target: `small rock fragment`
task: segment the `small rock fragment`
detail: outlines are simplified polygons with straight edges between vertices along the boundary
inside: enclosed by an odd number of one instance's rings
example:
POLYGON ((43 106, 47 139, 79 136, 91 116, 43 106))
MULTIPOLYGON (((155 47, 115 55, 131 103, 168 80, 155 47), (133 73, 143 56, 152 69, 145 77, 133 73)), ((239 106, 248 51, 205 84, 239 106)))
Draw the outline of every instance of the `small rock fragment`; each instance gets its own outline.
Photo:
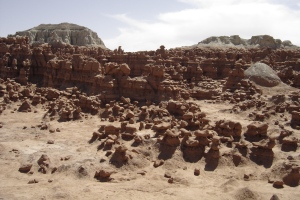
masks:
POLYGON ((199 168, 195 168, 194 170, 194 174, 195 176, 199 176, 200 174, 200 169, 199 168))
POLYGON ((156 168, 164 164, 164 161, 162 160, 156 160, 153 165, 155 168, 156 168))
POLYGON ((27 183, 30 184, 34 184, 40 182, 36 179, 32 179, 34 180, 31 180, 27 183))
POLYGON ((168 183, 172 184, 174 181, 174 179, 173 178, 169 178, 168 181, 168 183))
POLYGON ((283 184, 284 184, 282 180, 276 180, 275 182, 274 180, 273 187, 276 188, 283 188, 283 184))
POLYGON ((272 200, 280 200, 278 196, 276 194, 272 195, 273 196, 269 199, 272 200))
POLYGON ((164 175, 164 177, 169 178, 171 178, 172 177, 170 173, 168 172, 167 171, 164 175))

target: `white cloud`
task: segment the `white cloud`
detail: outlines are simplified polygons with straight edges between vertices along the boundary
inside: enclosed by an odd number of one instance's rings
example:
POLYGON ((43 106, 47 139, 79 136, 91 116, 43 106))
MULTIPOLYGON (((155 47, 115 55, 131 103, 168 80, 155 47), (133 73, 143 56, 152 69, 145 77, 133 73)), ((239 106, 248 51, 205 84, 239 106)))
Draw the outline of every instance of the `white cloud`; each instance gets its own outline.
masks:
POLYGON ((239 35, 245 38, 249 38, 254 35, 258 35, 267 34, 279 39, 286 40, 290 40, 295 44, 300 45, 300 10, 291 9, 285 5, 271 3, 272 0, 224 0, 220 1, 216 0, 179 0, 182 2, 194 5, 194 9, 186 9, 176 12, 167 12, 159 15, 154 22, 147 22, 137 19, 130 18, 126 14, 113 16, 122 22, 127 26, 119 29, 120 33, 116 38, 106 39, 105 44, 112 49, 117 48, 120 44, 125 51, 150 50, 155 50, 162 44, 169 48, 195 44, 204 39, 211 36, 230 35, 239 35))

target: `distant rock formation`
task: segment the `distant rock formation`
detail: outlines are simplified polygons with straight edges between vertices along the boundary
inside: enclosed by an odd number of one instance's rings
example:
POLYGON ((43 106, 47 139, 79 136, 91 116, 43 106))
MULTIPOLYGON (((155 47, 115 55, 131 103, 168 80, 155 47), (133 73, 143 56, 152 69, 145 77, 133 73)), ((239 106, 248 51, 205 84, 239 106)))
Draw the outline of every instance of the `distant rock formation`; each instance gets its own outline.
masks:
POLYGON ((287 47, 291 47, 296 46, 289 41, 288 40, 282 41, 279 39, 275 39, 271 36, 267 35, 264 35, 252 36, 251 39, 244 39, 242 38, 238 35, 235 35, 231 36, 222 36, 218 37, 214 36, 208 38, 198 43, 198 45, 203 45, 207 44, 212 45, 220 45, 231 46, 252 47, 260 47, 265 48, 265 47, 274 49, 278 48, 287 47))
POLYGON ((23 31, 16 32, 16 34, 11 36, 27 36, 29 39, 29 43, 38 45, 40 44, 47 43, 58 46, 62 43, 80 46, 87 46, 96 45, 100 46, 105 47, 103 41, 98 37, 97 33, 85 27, 74 24, 68 23, 62 23, 58 24, 42 24, 36 27, 23 31))
MULTIPOLYGON (((62 90, 75 86, 81 91, 89 95, 97 95, 97 99, 106 104, 122 97, 129 98, 134 101, 145 102, 149 101, 154 102, 173 100, 186 100, 190 99, 203 100, 212 100, 221 99, 233 102, 241 102, 255 98, 255 94, 260 94, 259 89, 249 80, 244 76, 244 72, 254 63, 260 62, 268 65, 281 76, 283 82, 300 89, 300 48, 282 48, 278 49, 262 48, 232 48, 228 49, 220 47, 201 46, 188 49, 179 48, 167 50, 163 45, 155 51, 131 52, 124 52, 121 47, 112 51, 106 48, 90 46, 75 46, 67 44, 58 47, 48 43, 34 46, 29 44, 28 37, 10 37, 8 38, 0 38, 0 77, 4 80, 11 79, 23 85, 31 83, 44 87, 50 87, 62 90)), ((62 118, 78 118, 79 107, 75 104, 70 106, 70 110, 62 111, 62 118)), ((19 94, 10 92, 10 98, 15 99, 19 94)), ((246 103, 240 106, 245 109, 253 105, 246 103)), ((38 95, 34 103, 41 101, 38 95)), ((190 125, 183 122, 182 128, 190 125)), ((0 95, 4 94, 0 87, 0 95)), ((57 95, 55 95, 49 99, 55 99, 57 95)), ((181 109, 180 105, 175 109, 181 109)), ((87 108, 93 110, 92 106, 87 108)), ((81 100, 87 103, 88 100, 81 100)), ((89 103, 87 105, 96 105, 89 103)))

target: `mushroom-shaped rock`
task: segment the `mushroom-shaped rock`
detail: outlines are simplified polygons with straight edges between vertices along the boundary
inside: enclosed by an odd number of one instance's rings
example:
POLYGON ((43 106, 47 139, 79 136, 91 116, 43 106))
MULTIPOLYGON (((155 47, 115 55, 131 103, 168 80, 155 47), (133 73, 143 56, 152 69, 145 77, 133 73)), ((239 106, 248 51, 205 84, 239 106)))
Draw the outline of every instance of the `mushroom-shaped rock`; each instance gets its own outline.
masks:
POLYGON ((171 124, 167 122, 163 122, 161 123, 153 126, 154 131, 155 130, 159 130, 158 131, 162 130, 166 130, 170 128, 171 128, 171 124))
POLYGON ((219 150, 220 142, 220 137, 216 136, 215 135, 212 139, 211 148, 213 150, 219 150))
POLYGON ((296 137, 292 135, 290 135, 288 136, 283 138, 282 141, 282 148, 280 148, 284 151, 296 151, 298 146, 298 143, 300 140, 296 137))
POLYGON ((180 129, 181 134, 183 137, 186 136, 190 136, 193 134, 191 132, 183 128, 180 129))
POLYGON ((300 175, 299 171, 300 167, 299 166, 295 166, 291 169, 290 173, 289 173, 283 177, 283 180, 284 184, 288 185, 289 186, 294 187, 299 186, 300 182, 300 175))
POLYGON ((191 120, 193 117, 193 113, 192 112, 189 112, 185 113, 182 117, 183 120, 191 120))
POLYGON ((123 73, 125 76, 131 75, 130 74, 131 70, 129 66, 125 63, 124 63, 120 65, 120 69, 123 73))
POLYGON ((104 129, 106 134, 113 134, 118 135, 119 133, 120 128, 114 125, 111 124, 106 126, 105 127, 104 129))
POLYGON ((210 131, 206 129, 207 130, 196 130, 194 133, 195 136, 198 137, 213 137, 213 135, 210 131))
POLYGON ((177 131, 176 132, 173 128, 172 130, 168 129, 165 133, 165 136, 172 137, 178 137, 180 133, 177 131))
POLYGON ((123 145, 118 145, 120 146, 115 147, 115 151, 120 153, 124 153, 129 149, 127 147, 123 145))
POLYGON ((127 124, 125 129, 126 133, 128 133, 132 134, 137 132, 137 130, 136 126, 132 124, 128 124, 128 126, 127 124))
POLYGON ((128 112, 126 115, 126 118, 129 119, 133 118, 135 116, 134 113, 135 112, 129 111, 128 112))
POLYGON ((126 163, 127 163, 127 162, 129 158, 126 154, 126 152, 128 149, 126 146, 122 145, 117 145, 119 146, 115 147, 115 151, 110 160, 110 163, 116 166, 116 167, 120 167, 126 163))
POLYGON ((244 135, 245 135, 245 138, 250 141, 258 141, 262 139, 267 139, 267 133, 268 125, 267 123, 257 122, 253 122, 247 126, 247 130, 244 135))
POLYGON ((216 122, 216 126, 215 129, 218 134, 218 135, 228 137, 239 137, 241 136, 242 128, 241 124, 239 122, 235 122, 228 120, 220 120, 216 122))
POLYGON ((258 142, 254 142, 252 143, 254 147, 255 146, 261 148, 267 149, 271 149, 275 146, 276 142, 275 144, 275 140, 274 138, 270 138, 268 139, 264 139, 258 142))
POLYGON ((179 132, 176 132, 178 131, 168 129, 165 133, 164 136, 163 140, 161 141, 165 144, 171 146, 178 146, 180 143, 179 136, 179 132))
POLYGON ((196 147, 200 145, 199 139, 198 141, 195 137, 190 137, 185 141, 185 145, 189 147, 196 147))

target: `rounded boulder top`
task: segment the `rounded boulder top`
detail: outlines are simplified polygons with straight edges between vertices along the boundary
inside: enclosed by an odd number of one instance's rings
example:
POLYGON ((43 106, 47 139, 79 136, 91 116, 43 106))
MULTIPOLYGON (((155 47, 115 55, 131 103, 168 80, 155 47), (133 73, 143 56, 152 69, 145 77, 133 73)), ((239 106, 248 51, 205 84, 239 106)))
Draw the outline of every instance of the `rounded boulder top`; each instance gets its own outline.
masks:
POLYGON ((248 69, 244 71, 245 77, 257 84, 266 87, 273 87, 278 85, 282 82, 280 78, 278 77, 276 72, 269 66, 268 65, 263 63, 257 62, 249 67, 248 69))

